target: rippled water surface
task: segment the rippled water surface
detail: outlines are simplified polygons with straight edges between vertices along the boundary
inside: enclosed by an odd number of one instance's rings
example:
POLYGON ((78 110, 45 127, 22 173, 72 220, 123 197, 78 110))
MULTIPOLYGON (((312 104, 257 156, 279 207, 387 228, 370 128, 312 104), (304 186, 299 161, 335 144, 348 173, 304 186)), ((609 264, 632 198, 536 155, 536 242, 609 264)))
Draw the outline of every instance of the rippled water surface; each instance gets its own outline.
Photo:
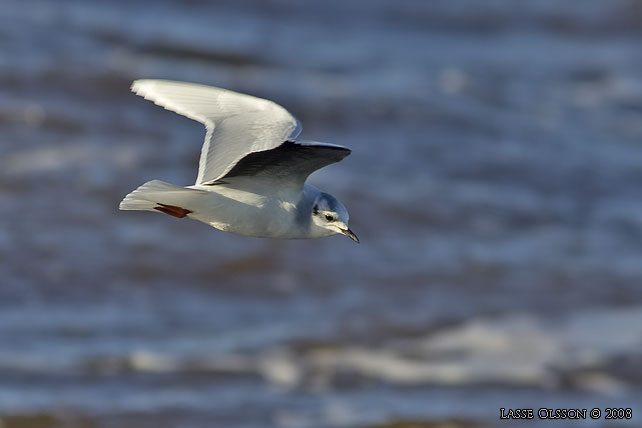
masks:
MULTIPOLYGON (((4 0, 0 9, 0 426, 5 427, 434 427, 490 427, 499 425, 499 408, 633 408, 632 420, 557 421, 558 426, 640 426, 642 409, 642 3, 636 0, 534 1, 255 1, 44 1, 4 0), (353 155, 312 175, 311 182, 345 202, 361 246, 341 236, 312 241, 270 241, 225 234, 199 223, 148 213, 118 212, 120 198, 153 177, 186 186, 194 181, 203 132, 201 125, 161 109, 128 92, 131 80, 142 77, 187 80, 229 88, 276 100, 302 119, 303 138, 350 146, 353 155)), ((524 425, 557 425, 536 418, 524 425)))

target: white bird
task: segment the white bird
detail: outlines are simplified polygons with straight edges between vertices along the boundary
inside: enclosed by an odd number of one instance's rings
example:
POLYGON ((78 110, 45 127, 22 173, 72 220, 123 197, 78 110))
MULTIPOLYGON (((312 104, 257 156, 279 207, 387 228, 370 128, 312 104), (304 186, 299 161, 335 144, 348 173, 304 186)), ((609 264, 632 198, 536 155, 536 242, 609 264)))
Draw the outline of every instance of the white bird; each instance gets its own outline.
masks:
POLYGON ((165 108, 204 124, 207 131, 200 157, 198 174, 195 185, 184 187, 177 186, 158 180, 149 181, 127 195, 120 204, 120 210, 142 210, 160 212, 180 218, 192 218, 221 230, 247 236, 287 239, 318 238, 342 233, 358 243, 358 238, 349 228, 349 213, 340 201, 305 182, 308 176, 316 170, 341 160, 352 152, 349 148, 336 145, 295 141, 302 128, 298 120, 282 107, 271 101, 219 88, 184 82, 161 80, 135 80, 131 88, 135 93, 165 108))

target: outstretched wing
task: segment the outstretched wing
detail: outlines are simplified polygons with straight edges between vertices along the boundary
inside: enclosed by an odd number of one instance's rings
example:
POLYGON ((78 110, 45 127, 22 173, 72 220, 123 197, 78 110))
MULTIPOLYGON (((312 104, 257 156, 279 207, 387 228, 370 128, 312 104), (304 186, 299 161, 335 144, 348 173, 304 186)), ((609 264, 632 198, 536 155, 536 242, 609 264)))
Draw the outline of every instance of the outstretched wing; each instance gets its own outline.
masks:
POLYGON ((281 106, 271 101, 219 88, 190 83, 164 80, 144 80, 135 80, 131 88, 135 93, 156 104, 204 124, 206 128, 205 140, 202 147, 196 184, 211 184, 225 176, 243 159, 251 153, 269 151, 278 147, 286 140, 296 138, 302 129, 299 121, 281 106))
POLYGON ((283 185, 302 187, 307 177, 316 170, 333 163, 338 162, 350 154, 351 150, 343 146, 321 143, 307 143, 288 140, 272 149, 250 153, 236 163, 234 167, 218 181, 210 184, 215 184, 232 181, 236 177, 259 177, 263 180, 278 180, 283 185))

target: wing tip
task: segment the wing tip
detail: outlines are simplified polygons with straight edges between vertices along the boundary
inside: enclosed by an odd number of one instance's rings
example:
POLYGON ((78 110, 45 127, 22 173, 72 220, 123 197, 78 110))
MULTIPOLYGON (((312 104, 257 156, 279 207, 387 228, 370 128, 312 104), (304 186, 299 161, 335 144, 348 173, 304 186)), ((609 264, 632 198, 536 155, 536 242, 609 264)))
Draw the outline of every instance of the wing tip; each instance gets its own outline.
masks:
POLYGON ((148 79, 144 78, 134 80, 130 86, 130 90, 131 90, 138 95, 145 95, 151 91, 160 84, 172 85, 183 84, 187 83, 192 84, 188 82, 183 82, 164 79, 148 79))
POLYGON ((329 143, 310 141, 292 141, 290 140, 285 143, 290 142, 300 146, 307 147, 319 148, 323 148, 340 151, 345 153, 345 157, 352 153, 352 149, 341 145, 329 143))
POLYGON ((162 88, 191 87, 208 88, 231 92, 230 90, 225 89, 193 82, 164 79, 153 79, 143 78, 141 79, 136 79, 131 83, 130 89, 135 92, 145 91, 158 86, 162 88))
POLYGON ((129 89, 137 95, 144 96, 153 86, 158 80, 154 79, 135 79, 132 83, 129 89))

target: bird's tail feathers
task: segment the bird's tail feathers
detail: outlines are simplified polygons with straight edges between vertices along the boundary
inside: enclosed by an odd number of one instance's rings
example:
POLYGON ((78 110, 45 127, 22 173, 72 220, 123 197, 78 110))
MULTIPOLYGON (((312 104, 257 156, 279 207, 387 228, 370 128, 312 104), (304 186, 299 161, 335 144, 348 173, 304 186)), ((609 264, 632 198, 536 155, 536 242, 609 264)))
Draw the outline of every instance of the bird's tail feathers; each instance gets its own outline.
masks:
POLYGON ((197 195, 207 193, 201 190, 192 189, 176 186, 160 180, 153 180, 145 183, 127 195, 120 203, 119 208, 121 210, 159 211, 178 217, 183 217, 188 214, 193 212, 194 199, 197 195), (182 215, 177 215, 177 208, 182 215))

